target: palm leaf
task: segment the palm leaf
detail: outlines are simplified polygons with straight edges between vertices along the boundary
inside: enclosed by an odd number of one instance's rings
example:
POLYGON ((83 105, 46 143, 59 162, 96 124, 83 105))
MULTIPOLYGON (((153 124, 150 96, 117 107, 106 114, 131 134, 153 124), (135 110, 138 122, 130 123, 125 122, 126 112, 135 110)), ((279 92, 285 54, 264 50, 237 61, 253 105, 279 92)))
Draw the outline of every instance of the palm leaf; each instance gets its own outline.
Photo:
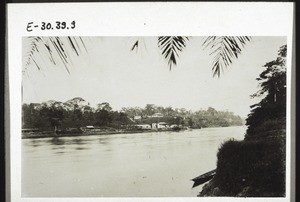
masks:
POLYGON ((159 49, 160 47, 162 51, 162 55, 167 59, 170 70, 171 70, 172 66, 177 64, 177 61, 179 57, 179 52, 181 52, 186 46, 186 41, 190 40, 189 39, 188 37, 176 36, 162 36, 158 37, 158 43, 159 49))
POLYGON ((69 64, 72 62, 69 53, 70 48, 78 57, 82 53, 81 46, 87 51, 84 41, 81 37, 54 37, 28 37, 29 43, 29 47, 27 52, 25 55, 26 59, 25 66, 23 72, 26 71, 29 65, 35 65, 40 71, 44 65, 42 62, 46 60, 41 59, 39 60, 37 59, 43 57, 47 57, 52 64, 56 65, 61 62, 65 68, 68 73, 70 73, 69 68, 69 64))
POLYGON ((138 50, 139 42, 139 40, 136 40, 136 41, 132 47, 131 50, 132 52, 134 49, 138 50))
POLYGON ((210 55, 214 55, 213 63, 212 66, 213 76, 219 75, 217 76, 220 77, 221 71, 229 66, 233 63, 234 59, 237 59, 241 53, 243 47, 249 42, 250 42, 251 38, 247 36, 235 36, 237 37, 229 36, 218 37, 216 36, 211 36, 206 38, 202 45, 206 48, 212 49, 211 50, 210 55))

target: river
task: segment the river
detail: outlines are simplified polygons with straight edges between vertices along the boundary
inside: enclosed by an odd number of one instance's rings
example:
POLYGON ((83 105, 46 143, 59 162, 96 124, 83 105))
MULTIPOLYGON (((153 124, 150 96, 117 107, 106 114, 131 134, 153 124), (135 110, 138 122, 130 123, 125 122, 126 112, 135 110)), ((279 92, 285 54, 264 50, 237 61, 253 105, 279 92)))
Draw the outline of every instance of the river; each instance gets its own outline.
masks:
POLYGON ((208 128, 177 132, 162 132, 127 134, 82 136, 70 137, 48 138, 22 139, 22 197, 29 197, 196 197, 201 190, 202 185, 192 189, 193 183, 190 179, 216 168, 217 152, 221 143, 231 138, 242 141, 246 129, 245 125, 238 127, 208 128))

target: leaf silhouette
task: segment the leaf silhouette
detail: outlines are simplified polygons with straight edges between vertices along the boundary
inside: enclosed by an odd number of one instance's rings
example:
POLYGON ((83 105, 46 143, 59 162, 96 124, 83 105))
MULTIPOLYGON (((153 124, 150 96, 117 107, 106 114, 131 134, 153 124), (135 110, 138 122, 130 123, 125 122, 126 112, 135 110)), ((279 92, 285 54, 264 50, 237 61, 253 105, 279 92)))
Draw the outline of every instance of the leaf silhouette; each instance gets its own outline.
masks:
POLYGON ((223 72, 223 69, 228 67, 229 65, 233 63, 233 60, 238 58, 239 54, 241 54, 242 49, 247 43, 251 41, 251 38, 247 36, 224 36, 220 37, 216 36, 211 36, 206 38, 202 45, 206 48, 212 49, 210 55, 214 55, 213 63, 212 66, 213 76, 219 75, 218 76, 219 78, 222 70, 223 72))
POLYGON ((137 40, 132 47, 131 50, 132 52, 135 48, 137 51, 139 44, 139 40, 137 40))
POLYGON ((158 45, 159 47, 162 51, 162 55, 167 59, 170 70, 171 70, 172 66, 177 64, 177 61, 179 57, 179 52, 181 52, 186 46, 186 41, 190 40, 189 39, 188 37, 176 36, 161 36, 159 37, 158 38, 158 45))
POLYGON ((49 58, 50 62, 56 66, 61 61, 67 72, 70 73, 68 65, 71 63, 71 58, 69 55, 69 49, 71 49, 78 57, 82 51, 81 48, 82 47, 87 51, 85 44, 82 37, 56 37, 52 36, 50 37, 29 37, 28 40, 30 41, 28 50, 26 54, 27 60, 25 63, 25 67, 23 72, 27 70, 27 67, 31 64, 35 65, 40 71, 43 64, 39 64, 37 61, 37 57, 45 56, 49 58))
MULTIPOLYGON (((63 64, 66 70, 70 73, 69 68, 69 63, 71 63, 70 50, 80 57, 83 48, 87 53, 87 49, 84 40, 80 37, 56 37, 52 36, 50 37, 29 37, 30 42, 30 46, 26 54, 27 59, 25 67, 23 71, 26 71, 27 67, 32 64, 41 70, 43 65, 36 59, 42 55, 47 55, 51 63, 57 65, 59 62, 63 64)), ((212 70, 214 76, 218 75, 219 78, 222 70, 229 66, 238 58, 246 44, 251 41, 251 37, 245 36, 209 36, 204 41, 202 45, 205 49, 211 49, 210 53, 213 57, 212 70)), ((189 37, 179 36, 159 36, 157 42, 163 56, 167 60, 170 70, 171 70, 173 66, 177 64, 180 54, 186 46, 189 37)), ((136 40, 131 49, 131 51, 139 48, 140 40, 136 40)))

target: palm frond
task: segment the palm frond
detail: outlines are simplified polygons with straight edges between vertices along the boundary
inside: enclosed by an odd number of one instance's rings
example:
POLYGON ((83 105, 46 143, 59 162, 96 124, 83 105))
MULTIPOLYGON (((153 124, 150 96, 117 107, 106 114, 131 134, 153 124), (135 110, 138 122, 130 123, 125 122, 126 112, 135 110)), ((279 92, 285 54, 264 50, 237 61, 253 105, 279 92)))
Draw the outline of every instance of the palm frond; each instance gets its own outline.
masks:
POLYGON ((219 37, 215 36, 211 36, 206 38, 202 45, 206 48, 207 48, 211 49, 210 55, 214 55, 213 63, 212 66, 213 76, 219 75, 217 76, 220 77, 221 72, 225 68, 226 68, 232 64, 234 60, 238 58, 241 52, 243 47, 249 42, 251 41, 251 37, 245 36, 225 36, 219 37))
POLYGON ((45 65, 41 63, 44 61, 43 59, 37 60, 37 58, 46 56, 52 64, 56 65, 61 62, 64 66, 68 73, 70 73, 69 68, 69 64, 72 62, 69 53, 70 48, 78 57, 82 53, 81 48, 82 47, 87 51, 85 44, 82 37, 54 37, 29 37, 28 40, 30 41, 28 50, 25 54, 26 59, 25 66, 23 71, 26 71, 29 65, 35 65, 39 70, 43 69, 41 67, 45 65))
POLYGON ((139 42, 139 40, 136 40, 136 41, 132 47, 131 50, 132 52, 134 49, 138 50, 139 42))
POLYGON ((160 47, 162 51, 162 55, 167 59, 170 70, 171 70, 172 66, 177 64, 177 61, 179 57, 179 52, 181 52, 186 46, 186 41, 190 40, 189 39, 188 37, 176 36, 162 36, 158 37, 158 43, 159 49, 160 47))

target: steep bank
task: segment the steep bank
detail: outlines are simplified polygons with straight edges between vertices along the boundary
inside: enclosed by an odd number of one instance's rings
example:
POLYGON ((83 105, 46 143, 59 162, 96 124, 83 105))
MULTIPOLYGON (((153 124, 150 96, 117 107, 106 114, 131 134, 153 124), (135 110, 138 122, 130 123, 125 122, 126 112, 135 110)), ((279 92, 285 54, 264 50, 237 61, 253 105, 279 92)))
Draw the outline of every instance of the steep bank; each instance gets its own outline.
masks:
MULTIPOLYGON (((273 138, 268 138, 268 141, 263 140, 241 141, 230 140, 222 145, 218 153, 218 158, 216 175, 214 177, 210 182, 203 187, 203 189, 198 196, 224 196, 247 197, 283 197, 285 194, 285 140, 281 138, 273 138)), ((285 131, 280 131, 281 135, 285 133, 285 131)))

